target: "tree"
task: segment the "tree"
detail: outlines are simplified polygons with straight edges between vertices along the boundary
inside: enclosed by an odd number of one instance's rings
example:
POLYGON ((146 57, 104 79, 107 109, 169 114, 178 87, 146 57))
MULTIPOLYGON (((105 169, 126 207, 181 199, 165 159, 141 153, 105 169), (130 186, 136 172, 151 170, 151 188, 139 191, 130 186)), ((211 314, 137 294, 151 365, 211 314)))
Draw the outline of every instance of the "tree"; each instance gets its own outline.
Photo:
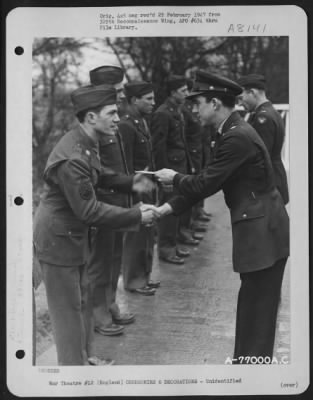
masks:
POLYGON ((41 177, 44 166, 49 153, 52 147, 63 133, 64 133, 73 121, 69 96, 69 90, 74 86, 79 86, 80 83, 77 77, 77 68, 82 61, 82 48, 86 45, 83 41, 74 39, 48 38, 43 39, 35 39, 33 46, 33 83, 32 87, 33 101, 33 116, 32 120, 33 134, 33 173, 34 195, 34 204, 38 204, 38 199, 41 186, 41 177))

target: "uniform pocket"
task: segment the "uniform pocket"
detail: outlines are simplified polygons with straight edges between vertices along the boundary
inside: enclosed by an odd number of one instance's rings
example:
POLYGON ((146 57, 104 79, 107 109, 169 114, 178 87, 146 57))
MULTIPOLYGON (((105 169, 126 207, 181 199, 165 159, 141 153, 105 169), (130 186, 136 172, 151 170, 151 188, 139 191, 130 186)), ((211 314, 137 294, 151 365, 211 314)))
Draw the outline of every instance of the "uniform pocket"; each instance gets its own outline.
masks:
POLYGON ((174 163, 176 162, 178 163, 186 159, 186 157, 185 152, 176 152, 168 155, 168 159, 169 161, 174 163))
POLYGON ((238 223, 238 222, 251 220, 253 219, 265 217, 265 208, 263 202, 260 200, 256 200, 248 203, 244 206, 242 206, 231 210, 231 220, 232 224, 238 223))

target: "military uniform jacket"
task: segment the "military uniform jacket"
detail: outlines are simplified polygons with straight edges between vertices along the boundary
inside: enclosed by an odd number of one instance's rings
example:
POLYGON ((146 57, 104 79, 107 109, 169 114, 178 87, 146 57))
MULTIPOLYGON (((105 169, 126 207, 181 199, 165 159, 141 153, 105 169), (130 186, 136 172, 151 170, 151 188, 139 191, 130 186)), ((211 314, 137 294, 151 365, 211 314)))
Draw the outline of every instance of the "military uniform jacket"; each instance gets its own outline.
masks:
POLYGON ((187 100, 182 109, 184 117, 185 123, 185 133, 186 141, 192 165, 191 168, 192 173, 200 171, 202 167, 203 157, 203 147, 202 143, 203 137, 202 130, 199 119, 192 113, 193 103, 187 100))
POLYGON ((185 128, 184 119, 182 114, 169 97, 156 111, 152 116, 151 121, 151 128, 153 148, 156 167, 156 169, 171 168, 182 173, 186 173, 191 168, 191 161, 188 153, 184 130, 185 128))
POLYGON ((100 169, 101 171, 100 161, 97 154, 98 147, 79 125, 66 134, 58 143, 49 156, 44 173, 45 188, 34 219, 34 244, 38 259, 48 263, 63 266, 83 265, 87 260, 88 254, 88 226, 104 226, 111 229, 128 227, 139 228, 141 217, 139 208, 127 209, 110 205, 97 201, 94 188, 101 180, 100 169))
POLYGON ((186 208, 199 200, 212 195, 222 189, 224 193, 226 203, 230 210, 233 239, 233 262, 234 270, 241 273, 264 269, 273 265, 276 261, 289 255, 289 219, 280 194, 275 187, 271 162, 266 147, 254 129, 235 112, 227 120, 224 124, 221 135, 217 139, 215 160, 197 176, 177 174, 174 178, 174 185, 184 197, 178 197, 169 201, 176 214, 183 212, 186 208))
POLYGON ((289 203, 289 196, 286 172, 281 157, 281 153, 284 141, 285 135, 284 123, 279 113, 274 108, 270 101, 267 101, 259 106, 251 115, 248 122, 254 127, 264 142, 270 155, 273 166, 276 186, 281 194, 285 204, 289 203))
POLYGON ((119 126, 120 133, 124 144, 125 154, 128 168, 132 173, 137 170, 143 170, 146 168, 153 171, 155 170, 155 165, 152 150, 152 141, 150 132, 146 121, 136 111, 129 107, 128 113, 122 117, 119 126))
POLYGON ((132 190, 133 180, 133 175, 129 175, 129 171, 127 166, 127 162, 122 139, 118 130, 114 135, 106 134, 102 135, 99 145, 99 150, 101 165, 101 187, 98 187, 96 191, 98 200, 106 203, 123 207, 130 207, 131 203, 130 196, 132 190))

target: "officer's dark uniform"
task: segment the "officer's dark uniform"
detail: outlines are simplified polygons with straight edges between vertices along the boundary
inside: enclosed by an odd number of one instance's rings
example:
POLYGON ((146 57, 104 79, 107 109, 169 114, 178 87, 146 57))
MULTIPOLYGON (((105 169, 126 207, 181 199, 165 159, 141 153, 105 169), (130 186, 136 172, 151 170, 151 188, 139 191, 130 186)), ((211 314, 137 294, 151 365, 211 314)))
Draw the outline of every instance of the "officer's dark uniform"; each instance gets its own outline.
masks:
MULTIPOLYGON (((285 136, 285 132, 284 123, 278 111, 275 109, 270 101, 267 101, 260 105, 251 113, 248 121, 254 128, 260 136, 265 144, 270 155, 274 171, 275 183, 286 205, 289 201, 287 177, 286 172, 281 158, 281 154, 285 136)), ((262 75, 252 74, 241 78, 238 83, 245 88, 255 88, 265 90, 265 79, 262 75)))
MULTIPOLYGON (((54 332, 59 365, 83 365, 92 352, 90 335, 93 329, 88 298, 89 285, 86 269, 86 265, 88 258, 88 234, 90 226, 104 226, 114 229, 128 227, 139 228, 141 217, 140 209, 126 209, 98 202, 95 195, 94 187, 101 182, 100 172, 101 168, 98 156, 98 145, 85 132, 81 126, 77 126, 63 137, 53 150, 48 159, 44 172, 45 187, 40 204, 36 212, 34 223, 34 245, 37 257, 41 265, 47 294, 48 306, 54 332)), ((116 93, 114 89, 96 89, 92 87, 84 87, 73 92, 72 99, 78 113, 91 107, 112 104, 116 103, 116 93)))
MULTIPOLYGON (((139 232, 128 232, 125 234, 123 254, 123 276, 124 288, 130 290, 148 288, 149 279, 152 268, 155 231, 154 227, 146 227, 142 226, 139 232)), ((128 167, 131 173, 146 169, 151 171, 155 171, 152 149, 152 144, 150 131, 146 121, 136 108, 130 106, 126 114, 121 120, 119 124, 119 129, 123 140, 128 167)), ((146 94, 153 92, 153 88, 151 84, 146 82, 132 82, 125 85, 125 92, 128 97, 140 97, 146 94)), ((139 195, 134 196, 134 203, 141 201, 152 204, 156 199, 150 194, 139 195)), ((152 294, 151 289, 143 293, 152 294)))
MULTIPOLYGON (((156 111, 152 116, 151 121, 151 128, 153 147, 156 169, 171 168, 182 173, 187 173, 188 163, 190 163, 184 131, 185 127, 183 115, 173 100, 169 97, 156 111)), ((160 220, 159 227, 159 253, 160 257, 165 259, 176 256, 177 246, 177 239, 179 219, 173 215, 168 215, 160 220)), ((175 78, 169 82, 169 87, 173 90, 183 87, 186 83, 185 77, 175 78)), ((175 193, 171 190, 169 191, 161 191, 160 196, 160 202, 163 203, 170 199, 175 193)))
MULTIPOLYGON (((123 328, 116 325, 112 325, 112 321, 118 323, 129 323, 134 321, 134 314, 121 314, 119 307, 116 302, 116 297, 118 281, 121 270, 124 232, 101 227, 93 234, 90 258, 88 264, 88 271, 92 287, 93 309, 96 331, 105 335, 112 335, 122 333, 123 328)), ((101 188, 98 188, 96 193, 99 201, 114 205, 125 207, 130 207, 133 179, 133 175, 129 176, 122 140, 118 131, 113 135, 103 135, 99 144, 99 151, 102 170, 102 174, 105 180, 101 188)), ((91 83, 97 86, 104 84, 115 84, 123 81, 123 69, 113 66, 101 66, 89 72, 91 83)))
MULTIPOLYGON (((230 210, 233 236, 233 269, 241 274, 241 286, 238 299, 235 348, 234 360, 241 356, 272 356, 275 334, 277 312, 284 269, 289 252, 289 219, 280 194, 275 187, 273 171, 268 151, 256 131, 237 114, 233 112, 224 123, 217 139, 215 160, 197 176, 178 174, 174 176, 174 186, 184 196, 170 201, 176 215, 200 199, 210 196, 222 189, 225 196, 225 201, 230 210)), ((241 92, 240 86, 231 81, 200 71, 197 76, 198 94, 204 93, 216 95, 227 94, 235 96, 241 92)))

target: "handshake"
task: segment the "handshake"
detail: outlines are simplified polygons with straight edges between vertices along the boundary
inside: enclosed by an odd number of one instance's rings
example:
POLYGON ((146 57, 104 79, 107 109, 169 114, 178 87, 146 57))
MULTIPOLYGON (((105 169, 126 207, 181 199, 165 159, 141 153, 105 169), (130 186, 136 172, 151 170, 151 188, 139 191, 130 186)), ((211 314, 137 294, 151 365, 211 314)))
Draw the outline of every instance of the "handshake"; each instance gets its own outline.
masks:
POLYGON ((149 204, 145 204, 141 203, 139 207, 139 208, 141 212, 141 223, 145 226, 152 226, 156 220, 162 217, 171 213, 172 211, 172 207, 167 203, 166 203, 159 207, 149 204))

